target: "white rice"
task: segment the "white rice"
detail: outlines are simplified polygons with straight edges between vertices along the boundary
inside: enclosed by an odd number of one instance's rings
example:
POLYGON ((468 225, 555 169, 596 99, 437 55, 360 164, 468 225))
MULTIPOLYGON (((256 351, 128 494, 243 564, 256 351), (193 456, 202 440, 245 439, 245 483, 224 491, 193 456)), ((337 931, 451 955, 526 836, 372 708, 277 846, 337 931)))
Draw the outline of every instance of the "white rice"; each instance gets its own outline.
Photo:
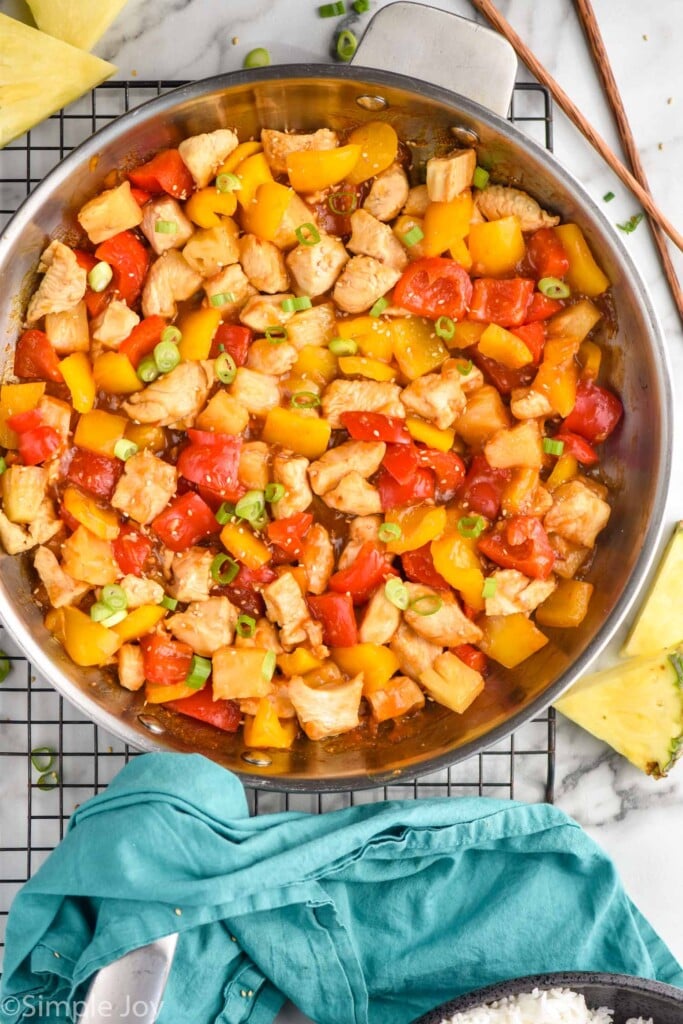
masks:
MULTIPOLYGON (((613 1024, 613 1011, 604 1007, 594 1010, 588 1009, 584 996, 568 989, 557 988, 550 990, 535 989, 531 992, 504 998, 482 1006, 458 1013, 444 1020, 441 1024, 613 1024)), ((632 1018, 625 1024, 653 1024, 652 1019, 632 1018)))

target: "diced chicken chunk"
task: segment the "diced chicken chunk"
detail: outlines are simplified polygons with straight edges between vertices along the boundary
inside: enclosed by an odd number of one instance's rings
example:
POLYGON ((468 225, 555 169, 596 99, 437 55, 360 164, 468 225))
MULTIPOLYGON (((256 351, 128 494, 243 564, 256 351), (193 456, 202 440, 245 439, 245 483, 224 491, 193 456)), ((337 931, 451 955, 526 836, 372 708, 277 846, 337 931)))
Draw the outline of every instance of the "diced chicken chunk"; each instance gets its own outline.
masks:
POLYGON ((222 269, 237 262, 239 258, 239 249, 236 231, 236 227, 233 222, 227 222, 205 229, 195 230, 194 234, 184 247, 182 254, 189 266, 203 278, 211 278, 218 274, 222 269))
POLYGON ((265 339, 258 339, 250 345, 247 360, 247 366, 251 369, 268 375, 280 376, 289 372, 296 362, 298 357, 297 349, 287 342, 283 342, 275 344, 265 339))
POLYGON ((406 676, 395 676, 390 680, 385 689, 378 690, 368 694, 366 698, 372 710, 373 718, 380 723, 421 709, 425 703, 425 697, 419 686, 411 679, 406 676))
POLYGON ((11 522, 4 513, 0 510, 0 542, 4 551, 8 554, 12 555, 24 552, 35 546, 35 542, 31 537, 29 531, 22 526, 11 522))
POLYGON ((181 253, 174 250, 168 250, 151 265, 143 290, 142 299, 142 310, 145 317, 156 315, 171 319, 177 314, 177 303, 190 298, 202 285, 204 279, 189 264, 181 253))
POLYGON ((399 666, 402 671, 414 680, 419 681, 421 674, 432 666, 434 661, 442 652, 442 648, 414 632, 406 622, 402 622, 392 639, 390 646, 399 661, 399 666))
MULTIPOLYGON (((291 719, 296 718, 296 713, 288 694, 288 682, 274 683, 274 689, 265 697, 273 707, 278 718, 283 719, 291 719)), ((244 698, 239 701, 241 713, 248 715, 256 715, 260 698, 244 698)), ((260 620, 266 623, 267 620, 260 620)))
POLYGON ((39 544, 44 544, 58 533, 63 527, 62 520, 55 515, 54 507, 50 499, 44 497, 28 527, 11 522, 4 513, 0 511, 0 542, 8 554, 15 554, 24 552, 39 544))
POLYGON ((232 644, 235 626, 239 612, 224 595, 196 602, 192 602, 185 611, 174 615, 166 622, 167 627, 175 638, 190 645, 197 654, 203 657, 210 657, 221 647, 232 644))
POLYGON ((88 324, 87 308, 84 301, 80 301, 69 310, 55 313, 47 313, 45 317, 45 331, 52 346, 58 354, 63 355, 86 351, 90 348, 90 336, 88 324))
POLYGON ((445 157, 431 157, 427 163, 427 171, 426 184, 429 200, 433 202, 451 202, 466 188, 471 186, 476 165, 476 152, 472 149, 453 151, 445 157))
POLYGON ((313 647, 319 647, 322 643, 322 628, 319 622, 312 620, 307 606, 295 577, 291 572, 285 572, 276 580, 263 588, 263 595, 266 605, 266 613, 269 620, 278 624, 280 628, 280 639, 285 648, 292 647, 309 641, 313 647))
POLYGON ((533 420, 526 420, 511 428, 498 430, 484 446, 484 454, 490 466, 497 469, 523 467, 540 469, 543 462, 543 455, 541 434, 537 422, 533 420))
POLYGON ((407 199, 402 211, 406 215, 416 217, 423 217, 429 204, 430 200, 426 184, 410 188, 407 199))
POLYGON ((572 579, 586 560, 590 552, 589 548, 576 544, 555 533, 549 533, 548 538, 556 559, 552 569, 554 573, 563 578, 572 579))
POLYGON ((144 686, 145 681, 143 653, 137 644, 123 644, 117 653, 118 675, 120 685, 130 691, 137 691, 144 686))
POLYGON ((347 244, 348 250, 356 254, 371 257, 385 265, 393 268, 398 271, 402 271, 408 265, 408 257, 405 250, 390 227, 373 216, 364 209, 358 209, 351 215, 350 219, 352 234, 347 244))
POLYGON ((452 360, 448 359, 443 365, 441 372, 448 373, 457 372, 462 392, 467 396, 484 386, 484 377, 482 371, 471 362, 465 367, 462 360, 452 360), (467 372, 462 372, 464 368, 467 372))
POLYGON ((541 208, 537 201, 525 192, 511 187, 496 185, 491 185, 476 194, 476 205, 481 214, 489 221, 500 219, 509 216, 515 216, 519 218, 522 231, 533 231, 545 227, 552 227, 560 223, 560 217, 551 215, 541 208))
POLYGON ((316 297, 330 290, 334 285, 349 257, 345 246, 339 239, 327 234, 321 234, 320 241, 314 245, 299 244, 286 256, 286 263, 294 280, 296 289, 299 294, 316 297))
POLYGON ((386 222, 394 219, 408 201, 410 191, 407 176, 400 164, 395 163, 374 178, 370 190, 363 204, 363 208, 374 217, 381 221, 386 222))
POLYGON ((510 410, 515 418, 519 420, 536 419, 553 415, 553 407, 545 395, 531 388, 516 388, 511 391, 510 410))
POLYGON ((238 469, 238 480, 246 488, 252 490, 265 490, 269 479, 269 467, 270 453, 269 446, 261 441, 245 442, 241 447, 238 469))
POLYGON ((218 129, 212 132, 200 134, 183 140, 178 147, 181 158, 191 174, 197 186, 202 189, 213 179, 224 161, 236 148, 239 142, 236 132, 230 129, 218 129))
POLYGON ((128 611, 144 605, 155 605, 160 603, 164 596, 164 588, 156 581, 128 574, 119 581, 119 585, 124 589, 128 603, 128 611))
POLYGON ((303 728, 309 739, 317 740, 347 732, 357 727, 359 723, 359 710, 364 677, 360 674, 348 682, 328 684, 315 688, 307 685, 301 677, 294 677, 290 682, 288 689, 290 698, 303 728))
POLYGON ((328 531, 320 523, 313 523, 305 535, 303 546, 303 555, 301 560, 306 572, 309 593, 321 594, 326 590, 328 582, 334 568, 334 549, 328 531))
POLYGON ((111 501, 112 507, 119 509, 140 524, 146 524, 152 521, 166 506, 176 491, 177 471, 174 466, 143 450, 129 458, 125 463, 124 471, 118 482, 111 501))
POLYGON ((76 580, 64 571, 54 553, 48 547, 38 547, 34 557, 34 567, 46 590, 48 598, 52 606, 57 608, 78 603, 90 588, 89 584, 76 580))
POLYGON ((401 611, 389 601, 385 594, 383 584, 376 591, 368 603, 359 630, 360 643, 386 644, 390 643, 401 622, 401 611))
POLYGON ((193 223, 188 219, 179 203, 170 196, 162 196, 147 202, 143 209, 143 217, 140 227, 155 253, 159 255, 168 250, 182 248, 191 237, 194 231, 193 223), (170 228, 175 224, 175 229, 170 228))
POLYGON ((428 374, 412 381, 402 392, 401 400, 407 410, 435 423, 438 428, 445 429, 451 426, 464 410, 466 405, 466 397, 462 387, 460 376, 457 370, 453 372, 443 372, 439 374, 428 374))
POLYGON ((172 561, 172 572, 173 578, 172 589, 173 597, 182 602, 206 601, 209 597, 209 592, 213 582, 210 569, 214 556, 210 549, 194 546, 174 555, 172 561))
POLYGON ((328 506, 348 514, 367 515, 381 512, 382 507, 378 490, 357 472, 351 472, 346 475, 335 488, 325 493, 323 499, 328 506))
POLYGON ((92 339, 107 349, 117 349, 123 340, 127 338, 133 329, 140 321, 138 314, 131 310, 125 302, 121 300, 114 299, 106 307, 102 313, 91 322, 92 339))
POLYGON ((380 549, 380 543, 378 533, 383 519, 378 515, 369 515, 367 516, 357 516, 350 522, 347 543, 339 559, 338 568, 343 570, 353 564, 363 544, 370 542, 380 549))
POLYGON ((368 256, 354 256, 346 265, 334 288, 333 297, 340 309, 350 313, 361 313, 371 308, 377 300, 385 295, 397 282, 400 276, 400 271, 368 256))
POLYGON ((350 472, 354 471, 365 479, 378 470, 386 451, 386 445, 382 442, 349 441, 327 451, 309 466, 309 475, 313 491, 319 495, 325 494, 334 487, 350 472))
POLYGON ((485 601, 486 609, 486 615, 491 616, 508 615, 518 613, 530 613, 549 596, 556 589, 557 580, 552 576, 545 580, 536 579, 532 580, 519 571, 511 569, 502 569, 494 572, 490 578, 495 581, 496 587, 494 595, 485 601))
POLYGON ((246 367, 238 367, 234 381, 230 388, 231 395, 253 415, 264 418, 269 409, 279 405, 280 395, 277 377, 255 371, 246 367))
POLYGON ((341 413, 346 411, 379 412, 389 416, 405 418, 405 410, 400 400, 401 388, 392 382, 379 382, 367 380, 345 380, 337 379, 326 388, 322 400, 322 413, 333 429, 342 428, 341 413))
POLYGON ((166 426, 181 423, 191 426, 206 402, 210 386, 213 382, 204 365, 196 361, 189 361, 180 364, 169 373, 160 377, 141 391, 133 393, 123 405, 124 412, 136 422, 166 426))
POLYGON ((338 138, 335 132, 329 129, 320 129, 311 134, 292 134, 280 131, 268 129, 263 129, 261 133, 261 140, 266 158, 271 169, 279 175, 287 172, 286 158, 288 154, 297 151, 317 151, 335 149, 338 144, 338 138))
POLYGON ((553 493, 553 506, 544 517, 544 526, 549 533, 553 532, 574 543, 587 548, 593 548, 598 534, 606 525, 609 519, 611 510, 609 504, 580 480, 571 480, 557 488, 553 493))
POLYGON ((37 409, 41 416, 41 425, 50 426, 55 430, 62 441, 66 441, 70 433, 70 429, 72 410, 70 404, 61 400, 45 394, 38 403, 37 409))
POLYGON ((336 318, 334 306, 330 303, 324 303, 306 310, 296 313, 287 324, 288 341, 299 350, 308 345, 319 346, 326 345, 336 334, 336 318))
POLYGON ((248 299, 241 310, 239 316, 240 322, 257 332, 262 333, 269 327, 277 327, 285 324, 293 317, 293 312, 286 312, 282 306, 283 301, 294 299, 293 293, 281 293, 267 296, 263 295, 255 295, 248 299))
POLYGON ((142 211, 132 194, 130 182, 126 181, 117 187, 101 193, 88 202, 80 209, 77 219, 93 244, 97 245, 123 231, 136 227, 141 223, 143 216, 142 211))
POLYGON ((276 453, 273 459, 273 477, 275 482, 285 487, 285 494, 280 500, 272 505, 272 513, 275 519, 283 519, 306 510, 313 500, 313 495, 309 486, 307 473, 309 466, 309 462, 304 456, 289 455, 282 453, 276 453))
POLYGON ((260 292, 271 294, 286 292, 289 286, 289 279, 285 262, 282 252, 273 242, 262 239, 252 234, 246 234, 239 241, 239 258, 244 272, 252 285, 260 292))
POLYGON ((254 632, 251 636, 244 636, 236 635, 234 641, 234 646, 238 648, 257 648, 265 650, 272 650, 275 654, 279 654, 283 652, 283 648, 279 641, 277 628, 266 618, 263 617, 257 620, 254 632))
POLYGON ((61 242, 55 240, 44 250, 37 270, 44 275, 36 292, 32 295, 27 312, 27 323, 34 323, 47 314, 68 311, 81 301, 85 293, 87 282, 87 275, 85 269, 79 266, 74 252, 61 242))
POLYGON ((466 643, 477 644, 482 636, 481 629, 463 613, 457 600, 451 593, 442 591, 438 592, 429 587, 416 583, 406 582, 411 603, 424 598, 424 606, 431 600, 438 609, 430 614, 420 614, 424 607, 419 606, 414 609, 410 607, 404 612, 405 621, 416 633, 428 640, 441 646, 450 647, 466 643))
POLYGON ((219 309, 224 316, 239 312, 249 298, 256 295, 256 289, 252 286, 238 262, 229 266, 204 282, 204 288, 209 305, 213 308, 219 309))

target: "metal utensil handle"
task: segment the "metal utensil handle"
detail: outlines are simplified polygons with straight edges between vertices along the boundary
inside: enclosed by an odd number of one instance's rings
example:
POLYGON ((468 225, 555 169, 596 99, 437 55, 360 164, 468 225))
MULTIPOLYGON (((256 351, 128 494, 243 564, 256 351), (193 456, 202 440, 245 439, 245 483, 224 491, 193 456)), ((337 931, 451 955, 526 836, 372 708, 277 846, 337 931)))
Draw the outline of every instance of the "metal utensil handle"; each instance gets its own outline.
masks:
POLYGON ((134 950, 103 968, 96 974, 88 992, 78 1024, 154 1024, 158 1017, 178 938, 178 933, 174 933, 134 950))
POLYGON ((517 58, 511 45, 499 34, 474 22, 451 13, 421 4, 398 0, 377 12, 372 19, 355 53, 352 63, 364 67, 402 72, 424 81, 450 90, 477 102, 503 117, 507 115, 517 72, 517 58))

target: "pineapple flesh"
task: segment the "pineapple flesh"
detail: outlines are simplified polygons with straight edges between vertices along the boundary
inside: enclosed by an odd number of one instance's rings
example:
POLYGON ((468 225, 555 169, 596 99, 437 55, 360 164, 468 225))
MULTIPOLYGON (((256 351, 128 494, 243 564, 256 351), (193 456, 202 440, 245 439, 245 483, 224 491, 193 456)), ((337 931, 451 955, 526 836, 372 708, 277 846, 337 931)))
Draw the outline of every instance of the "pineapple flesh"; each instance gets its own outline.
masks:
POLYGON ((683 585, 683 523, 679 522, 657 570, 652 586, 621 651, 622 657, 650 656, 683 641, 683 613, 682 609, 683 585))
POLYGON ((102 36, 126 4, 128 0, 27 0, 34 19, 39 29, 73 46, 89 51, 102 36))

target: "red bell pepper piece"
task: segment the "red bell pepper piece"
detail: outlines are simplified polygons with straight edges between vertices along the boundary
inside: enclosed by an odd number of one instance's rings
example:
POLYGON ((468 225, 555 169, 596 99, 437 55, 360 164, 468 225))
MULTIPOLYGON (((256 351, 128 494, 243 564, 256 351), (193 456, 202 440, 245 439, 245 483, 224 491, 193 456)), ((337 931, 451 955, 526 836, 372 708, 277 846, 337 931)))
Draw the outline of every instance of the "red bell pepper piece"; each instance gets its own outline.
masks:
POLYGON ((233 733, 238 730, 242 717, 238 703, 232 700, 214 699, 211 685, 209 684, 190 696, 179 700, 166 702, 164 706, 172 709, 189 717, 205 722, 225 732, 233 733))
POLYGON ((212 341, 210 356, 215 359, 223 350, 232 357, 237 367, 245 364, 253 336, 251 328, 233 324, 221 323, 218 327, 212 341))
POLYGON ((6 423, 9 428, 19 434, 34 430, 42 424, 42 414, 37 408, 23 412, 17 413, 6 418, 6 423))
POLYGON ((478 540, 478 548, 487 557, 504 568, 516 569, 529 577, 539 579, 547 579, 551 572, 555 561, 555 554, 551 546, 546 532, 540 520, 530 516, 515 516, 502 522, 492 533, 484 535, 478 540))
POLYGON ((127 356, 133 367, 137 368, 143 358, 153 352, 154 348, 161 341, 161 335, 167 324, 164 318, 154 315, 140 321, 133 329, 126 339, 122 341, 118 348, 118 352, 127 356))
POLYGON ((75 447, 66 474, 67 479, 95 496, 107 499, 111 498, 123 469, 123 464, 120 460, 75 447))
POLYGON ((601 443, 613 432, 623 415, 623 405, 616 395, 588 379, 581 379, 577 387, 576 402, 573 410, 563 422, 561 427, 562 433, 567 431, 579 434, 591 443, 601 443))
POLYGON ((116 561, 122 573, 126 575, 142 576, 145 565, 152 551, 152 542, 142 532, 140 527, 130 522, 122 525, 119 534, 112 542, 113 553, 116 561))
POLYGON ((445 316, 461 320, 465 315, 472 296, 472 284, 468 272, 453 259, 437 256, 419 259, 410 264, 395 286, 393 296, 395 304, 415 314, 434 319, 445 316))
POLYGON ((376 548, 372 542, 366 542, 361 547, 352 564, 346 568, 333 574, 329 581, 329 589, 337 593, 350 594, 354 604, 362 604, 366 602, 388 573, 390 565, 384 553, 376 548))
POLYGON ((526 323, 530 323, 545 320, 559 312, 564 308, 564 302, 554 299, 548 297, 539 292, 534 292, 525 317, 526 323))
POLYGON ((297 558, 302 554, 303 546, 303 539, 313 521, 313 514, 301 512, 288 517, 270 522, 266 529, 267 536, 272 543, 277 545, 280 549, 293 558, 297 558))
POLYGON ((462 483, 466 474, 465 464, 459 455, 451 450, 446 452, 426 447, 418 449, 420 463, 434 472, 436 479, 436 488, 442 495, 446 492, 454 492, 462 483))
POLYGON ((23 332, 17 343, 14 359, 14 374, 21 379, 48 380, 60 383, 64 380, 59 365, 59 358, 45 333, 36 329, 31 329, 23 332))
POLYGON ((498 324, 504 327, 521 326, 527 319, 527 312, 535 287, 534 281, 523 278, 503 279, 482 278, 475 280, 468 317, 472 320, 498 324))
POLYGON ((191 491, 173 499, 169 506, 152 521, 151 528, 166 547, 175 552, 182 552, 205 537, 218 531, 220 527, 212 511, 199 495, 191 491))
MULTIPOLYGON (((108 286, 101 292, 94 292, 88 284, 84 297, 89 316, 92 320, 101 314, 114 296, 115 292, 115 287, 113 279, 108 286)), ((92 253, 79 249, 74 249, 73 251, 79 266, 86 270, 87 274, 91 271, 98 261, 92 253)))
POLYGON ((528 385, 533 379, 536 371, 532 363, 517 370, 507 367, 495 360, 481 354, 477 347, 468 350, 472 361, 503 395, 509 395, 513 389, 528 385))
POLYGON ((567 431, 562 431, 555 436, 554 440, 564 443, 563 452, 574 456, 581 464, 589 466, 598 463, 599 457, 594 448, 581 436, 567 431))
POLYGON ((453 653, 462 661, 471 668, 484 676, 488 670, 488 660, 485 654, 480 650, 474 646, 469 644, 463 644, 453 648, 453 653))
POLYGON ((96 258, 110 265, 114 272, 114 285, 120 296, 129 306, 133 305, 140 295, 149 265, 149 255, 147 249, 131 231, 123 231, 100 244, 95 251, 96 258))
POLYGON ((449 590, 449 584, 435 569, 431 553, 431 546, 429 542, 420 548, 401 554, 401 563, 406 577, 413 582, 420 583, 438 589, 449 590))
POLYGON ((238 471, 241 447, 241 438, 226 434, 194 430, 189 430, 190 444, 181 451, 177 464, 178 471, 182 476, 220 496, 225 500, 236 500, 236 493, 241 487, 238 478, 238 471))
POLYGON ((131 194, 140 207, 144 206, 147 201, 152 197, 150 193, 142 189, 135 187, 131 187, 131 194))
POLYGON ((527 241, 527 255, 538 279, 548 277, 563 278, 569 267, 569 261, 564 246, 552 228, 542 228, 535 231, 527 241))
POLYGON ((402 506, 434 498, 435 492, 435 478, 433 472, 425 468, 418 468, 413 478, 406 484, 400 484, 382 467, 379 472, 378 485, 382 510, 387 511, 402 506))
POLYGON ((381 441, 393 444, 412 444, 412 439, 406 427, 403 419, 378 413, 368 412, 342 412, 340 418, 344 427, 353 439, 365 441, 381 441))
POLYGON ((395 480, 400 484, 407 484, 414 476, 421 463, 419 450, 413 444, 396 444, 388 443, 382 464, 395 480))
POLYGON ((155 194, 165 192, 177 199, 186 200, 194 189, 194 182, 192 176, 183 161, 178 150, 174 149, 169 149, 156 154, 151 160, 129 172, 128 176, 132 185, 147 192, 155 194))
MULTIPOLYGON (((244 565, 240 565, 238 574, 234 581, 234 585, 249 586, 253 587, 266 585, 272 582, 277 578, 277 573, 268 563, 255 569, 249 568, 244 565)), ((303 512, 302 515, 308 515, 303 512)))
POLYGON ((61 443, 61 439, 54 427, 44 425, 19 433, 19 453, 25 465, 29 466, 41 464, 57 451, 61 443))
POLYGON ((151 683, 159 685, 172 685, 184 682, 189 672, 193 653, 192 647, 186 643, 168 638, 158 633, 142 637, 140 644, 142 652, 145 678, 151 683))
POLYGON ((308 596, 308 603, 314 617, 323 624, 323 643, 331 647, 347 647, 355 645, 358 641, 358 634, 352 599, 350 595, 346 594, 329 592, 319 596, 308 596))
POLYGON ((496 519, 499 513, 504 489, 510 478, 511 471, 491 468, 484 455, 475 455, 458 494, 458 499, 468 511, 484 516, 491 520, 496 519))
POLYGON ((533 357, 533 362, 536 366, 540 362, 545 342, 545 329, 541 320, 534 322, 528 323, 516 328, 511 328, 511 333, 520 338, 530 351, 533 357))

